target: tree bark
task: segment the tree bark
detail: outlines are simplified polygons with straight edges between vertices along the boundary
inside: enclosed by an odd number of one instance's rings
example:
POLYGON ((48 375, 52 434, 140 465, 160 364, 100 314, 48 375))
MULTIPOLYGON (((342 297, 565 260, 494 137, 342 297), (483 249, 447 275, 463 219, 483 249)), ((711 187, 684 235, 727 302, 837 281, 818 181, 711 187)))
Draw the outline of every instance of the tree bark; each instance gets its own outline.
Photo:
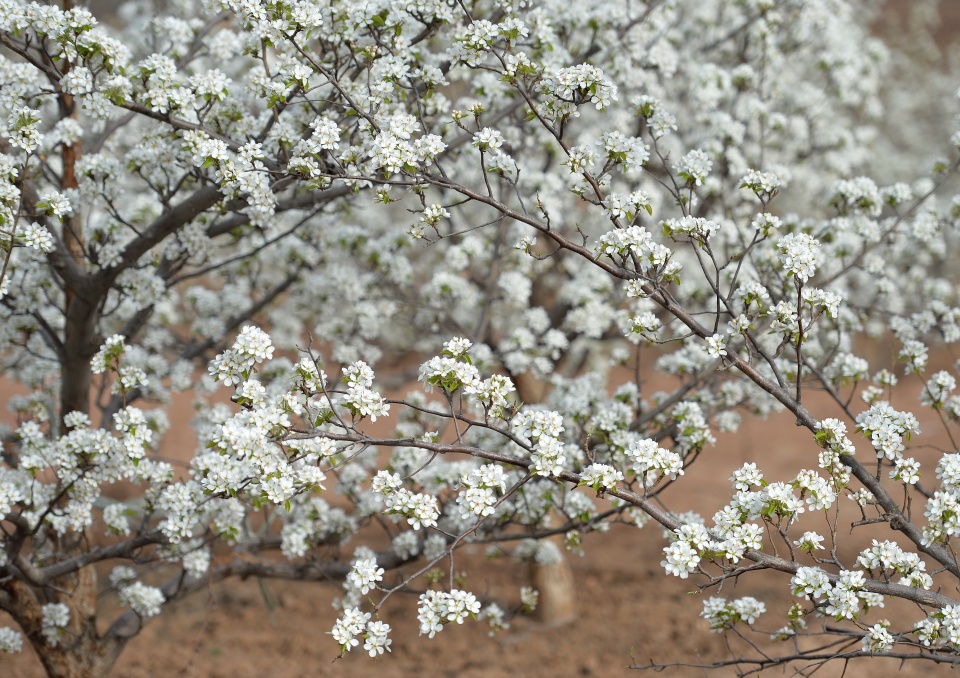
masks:
POLYGON ((530 563, 531 584, 539 593, 537 607, 534 613, 535 618, 546 625, 554 626, 566 624, 576 620, 576 588, 573 572, 567 559, 563 556, 559 562, 551 564, 530 563))
POLYGON ((96 626, 96 576, 92 565, 60 579, 46 591, 60 589, 50 601, 66 604, 70 611, 70 620, 57 645, 52 645, 42 634, 42 605, 46 602, 38 598, 33 589, 23 582, 14 580, 4 586, 9 596, 2 607, 15 618, 31 644, 50 678, 102 678, 108 675, 119 656, 123 643, 98 636, 96 626))

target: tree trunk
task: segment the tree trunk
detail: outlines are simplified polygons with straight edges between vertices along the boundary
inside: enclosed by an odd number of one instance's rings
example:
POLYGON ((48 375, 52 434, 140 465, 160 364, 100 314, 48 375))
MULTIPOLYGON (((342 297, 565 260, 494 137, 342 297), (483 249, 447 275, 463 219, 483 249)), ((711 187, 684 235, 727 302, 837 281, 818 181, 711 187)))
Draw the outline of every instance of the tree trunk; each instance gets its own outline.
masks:
POLYGON ((531 584, 539 593, 538 603, 534 615, 537 620, 553 627, 569 623, 576 619, 576 590, 574 576, 568 560, 561 556, 561 560, 553 564, 543 564, 533 561, 530 566, 531 584))
MULTIPOLYGON (((75 285, 65 280, 64 293, 65 325, 63 340, 64 350, 61 379, 60 418, 73 411, 79 411, 89 415, 89 397, 91 382, 90 360, 99 347, 91 346, 95 333, 95 325, 98 300, 92 298, 86 285, 75 285)), ((85 254, 79 206, 75 206, 74 212, 63 217, 62 238, 68 254, 83 271, 85 254)), ((76 171, 76 164, 82 153, 79 139, 71 144, 64 144, 61 150, 62 169, 61 182, 61 191, 76 191, 79 186, 76 171)), ((61 119, 77 118, 76 103, 73 96, 61 90, 58 95, 58 106, 61 119)), ((64 61, 61 68, 64 75, 70 72, 71 66, 70 61, 64 61)), ((63 8, 66 12, 73 7, 73 0, 63 0, 63 8)))
POLYGON ((98 637, 96 626, 96 575, 93 567, 89 566, 59 579, 47 591, 57 590, 57 594, 49 602, 39 599, 32 588, 20 581, 10 581, 4 587, 10 595, 4 608, 13 616, 31 643, 47 674, 52 678, 102 678, 108 675, 119 655, 124 643, 119 639, 98 637), (57 645, 50 644, 42 633, 42 605, 46 602, 64 603, 70 609, 70 620, 57 645))
POLYGON ((60 412, 61 419, 73 410, 89 414, 90 410, 89 400, 92 378, 90 361, 99 348, 95 340, 96 330, 95 325, 96 309, 78 294, 74 292, 67 295, 66 321, 63 344, 64 356, 61 373, 60 412))

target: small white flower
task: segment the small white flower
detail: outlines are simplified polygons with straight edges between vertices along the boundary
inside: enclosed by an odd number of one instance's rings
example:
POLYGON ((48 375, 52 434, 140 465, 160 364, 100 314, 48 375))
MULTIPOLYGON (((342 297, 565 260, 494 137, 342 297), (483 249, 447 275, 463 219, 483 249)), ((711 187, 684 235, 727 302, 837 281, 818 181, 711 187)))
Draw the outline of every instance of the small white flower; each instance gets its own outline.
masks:
POLYGON ((166 599, 160 588, 145 585, 138 581, 123 587, 119 590, 119 597, 122 604, 130 606, 139 616, 149 618, 157 615, 161 612, 161 608, 166 599))
POLYGON ((370 657, 375 657, 384 653, 384 651, 391 651, 392 640, 388 636, 391 630, 389 625, 380 621, 368 622, 366 630, 365 641, 363 647, 364 651, 368 652, 370 657))
POLYGON ((23 638, 21 634, 15 630, 9 627, 0 627, 0 653, 17 653, 22 651, 23 643, 23 638))
POLYGON ((777 245, 780 261, 787 273, 805 283, 814 275, 819 262, 820 252, 820 243, 807 233, 790 233, 781 238, 777 245))
POLYGON ((712 160, 703 150, 695 149, 688 152, 675 167, 680 178, 696 186, 702 186, 707 177, 710 173, 712 168, 712 160))
POLYGON ((894 638, 887 629, 889 625, 888 621, 884 620, 872 626, 862 640, 862 646, 864 651, 872 653, 887 653, 892 649, 895 642, 894 638))
POLYGON ((725 340, 723 336, 719 334, 715 334, 705 339, 707 344, 706 349, 707 354, 715 358, 719 358, 728 354, 725 345, 725 340))
POLYGON ((361 594, 365 594, 369 591, 376 587, 376 582, 382 581, 384 572, 384 568, 378 568, 375 558, 358 560, 354 565, 353 569, 347 576, 347 582, 353 587, 359 590, 361 594))

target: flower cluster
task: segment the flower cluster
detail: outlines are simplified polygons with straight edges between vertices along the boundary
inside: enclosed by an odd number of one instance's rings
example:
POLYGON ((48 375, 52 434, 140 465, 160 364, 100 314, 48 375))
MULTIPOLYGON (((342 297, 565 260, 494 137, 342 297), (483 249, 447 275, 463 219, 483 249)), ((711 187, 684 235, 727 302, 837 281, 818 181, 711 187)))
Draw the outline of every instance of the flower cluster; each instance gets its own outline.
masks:
POLYGON ((661 448, 654 439, 645 439, 633 442, 624 452, 631 464, 631 469, 641 480, 645 488, 651 488, 663 477, 674 479, 679 475, 683 475, 683 461, 680 454, 661 448))
POLYGON ((913 413, 894 410, 886 400, 875 404, 856 418, 857 428, 870 438, 878 457, 885 457, 891 460, 897 459, 905 448, 904 439, 909 440, 910 436, 920 432, 919 423, 913 413))
POLYGON ((692 526, 686 525, 671 535, 673 541, 663 549, 664 559, 661 564, 667 574, 677 576, 683 579, 688 578, 691 573, 695 572, 701 560, 700 550, 710 543, 709 535, 701 525, 692 526))
POLYGON ((855 454, 855 449, 852 442, 846 436, 846 423, 832 417, 818 422, 816 425, 817 431, 815 435, 815 439, 820 446, 838 455, 851 455, 855 454))
POLYGON ((49 603, 43 605, 41 609, 42 615, 42 622, 41 631, 46 642, 52 646, 56 646, 63 643, 67 627, 70 621, 70 610, 66 604, 62 603, 49 603))
POLYGON ((362 594, 364 594, 376 587, 376 582, 382 581, 384 569, 377 566, 376 558, 370 558, 366 559, 361 559, 354 563, 353 569, 347 576, 347 583, 362 594))
POLYGON ((556 71, 551 78, 545 80, 545 85, 551 93, 560 99, 577 105, 588 101, 594 104, 597 110, 602 110, 617 100, 617 87, 604 74, 602 70, 589 64, 580 64, 575 66, 561 68, 556 71))
POLYGON ((262 330, 253 326, 245 326, 231 348, 216 356, 209 366, 209 371, 216 381, 221 382, 227 386, 240 383, 248 378, 254 365, 272 358, 274 349, 270 337, 262 330))
POLYGON ((648 126, 654 139, 659 139, 678 129, 676 116, 667 110, 658 98, 645 94, 634 97, 631 101, 637 116, 643 118, 648 126))
POLYGON ((960 606, 948 605, 932 613, 927 618, 915 623, 914 632, 921 643, 926 647, 934 648, 947 646, 954 647, 960 646, 960 606))
POLYGON ((685 181, 695 186, 702 186, 712 169, 712 160, 707 153, 699 149, 695 149, 688 152, 675 166, 678 176, 685 181))
POLYGON ((872 653, 887 653, 892 649, 896 640, 890 633, 888 629, 890 625, 889 621, 884 620, 873 625, 868 631, 867 635, 863 637, 862 646, 864 651, 872 653))
POLYGON ((423 381, 425 390, 432 390, 432 386, 439 386, 448 393, 452 393, 463 387, 474 389, 479 388, 481 380, 478 370, 471 363, 456 357, 446 356, 436 356, 420 366, 419 373, 419 381, 423 381))
POLYGON ((497 500, 497 490, 502 496, 506 491, 506 478, 502 467, 495 464, 485 464, 478 469, 474 469, 468 474, 461 476, 460 481, 461 490, 457 496, 457 503, 464 518, 475 516, 485 517, 493 514, 497 500))
POLYGON ((55 248, 53 236, 45 227, 35 222, 29 222, 17 235, 20 242, 23 246, 36 250, 44 254, 52 252, 55 248))
POLYGON ((420 596, 418 610, 418 619, 420 623, 420 634, 433 638, 447 624, 453 622, 461 625, 468 616, 475 619, 481 608, 480 604, 474 594, 453 588, 449 593, 440 591, 429 590, 420 596))
POLYGON ((656 341, 658 331, 661 327, 661 323, 655 314, 649 311, 645 311, 637 314, 623 314, 620 325, 620 329, 627 339, 633 343, 638 344, 644 340, 652 342, 656 341))
POLYGON ((358 361, 352 365, 343 368, 343 380, 347 385, 348 389, 342 400, 343 405, 356 417, 370 417, 371 421, 376 421, 378 417, 387 417, 391 407, 379 393, 368 388, 373 384, 373 372, 364 361, 358 361))
POLYGON ((880 192, 875 182, 871 178, 861 176, 853 179, 837 181, 833 188, 834 194, 831 200, 831 204, 835 205, 841 213, 858 212, 874 217, 880 214, 883 203, 880 192))
POLYGON ((533 465, 531 469, 538 475, 547 476, 558 476, 564 471, 567 459, 560 437, 564 429, 562 416, 552 411, 525 409, 516 414, 511 423, 515 434, 535 442, 531 455, 533 465))
POLYGON ((426 527, 437 527, 437 520, 440 516, 440 509, 436 497, 422 493, 414 493, 402 486, 402 481, 399 475, 390 473, 386 471, 379 471, 373 480, 372 491, 384 500, 384 513, 404 516, 411 527, 415 530, 419 530, 421 526, 426 527))
POLYGON ((413 238, 424 238, 425 229, 428 227, 432 228, 439 234, 438 224, 442 218, 450 218, 451 214, 441 205, 437 204, 432 204, 425 208, 417 223, 411 226, 408 232, 413 238))
POLYGON ((512 380, 507 376, 495 374, 481 381, 465 385, 464 392, 480 403, 486 412, 491 416, 503 419, 507 414, 510 403, 508 396, 516 390, 512 380))
POLYGON ((932 376, 928 381, 920 397, 921 404, 936 409, 942 409, 947 401, 952 392, 956 389, 956 380, 949 372, 943 371, 939 371, 932 376))
POLYGON ((881 595, 864 590, 865 580, 864 572, 841 570, 833 583, 823 570, 817 567, 800 567, 791 580, 794 595, 810 600, 822 601, 822 613, 833 617, 838 621, 842 619, 858 619, 862 612, 861 605, 866 610, 876 607, 882 607, 884 603, 881 595))
POLYGON ((587 466, 581 471, 581 479, 578 486, 588 486, 600 493, 609 490, 616 489, 617 483, 624 479, 623 473, 610 465, 593 463, 587 466))
POLYGON ((695 217, 687 215, 678 219, 670 219, 665 221, 661 224, 664 234, 671 237, 682 236, 686 236, 702 244, 706 244, 717 232, 720 226, 715 222, 704 218, 695 217))
POLYGON ((358 608, 352 607, 344 610, 342 615, 337 621, 330 633, 341 648, 341 653, 350 651, 361 643, 357 636, 363 634, 364 644, 363 649, 372 657, 383 654, 385 650, 390 651, 392 640, 388 638, 391 629, 388 624, 378 621, 370 621, 371 617, 370 613, 363 613, 358 608))
POLYGON ((639 266, 639 273, 655 279, 676 279, 681 268, 680 264, 671 260, 672 252, 665 246, 653 240, 652 235, 643 227, 634 225, 627 228, 612 230, 601 237, 595 248, 598 255, 606 255, 612 258, 617 257, 626 263, 633 257, 639 266))
POLYGON ((23 638, 21 634, 9 627, 0 627, 0 652, 9 654, 21 652, 23 645, 23 638))
POLYGON ((431 161, 445 150, 446 145, 438 135, 428 134, 411 141, 412 134, 418 130, 415 120, 410 120, 411 116, 401 116, 392 120, 388 129, 377 134, 373 140, 368 154, 373 167, 380 170, 387 175, 403 172, 415 172, 423 163, 431 161))
MULTIPOLYGON (((648 160, 650 156, 649 150, 641 138, 637 137, 627 136, 618 131, 603 132, 597 144, 603 151, 608 161, 621 166, 625 172, 640 170, 648 160)), ((645 209, 649 206, 645 204, 645 209)))
POLYGON ((41 119, 38 111, 27 107, 22 107, 10 112, 6 122, 6 127, 9 131, 9 136, 7 140, 10 144, 22 150, 27 153, 31 153, 40 143, 43 137, 38 128, 41 119))
POLYGON ((736 624, 742 622, 748 624, 753 624, 759 616, 767 610, 764 603, 752 597, 744 597, 730 601, 721 597, 712 597, 704 602, 701 614, 709 623, 711 631, 721 633, 731 628, 736 624))
POLYGON ((137 581, 119 588, 119 594, 120 602, 130 607, 141 617, 149 618, 160 614, 162 606, 166 599, 161 590, 156 587, 146 585, 141 582, 137 581))
POLYGON ((755 170, 751 170, 741 179, 740 188, 746 188, 754 192, 762 201, 766 202, 773 198, 779 191, 782 185, 781 179, 775 174, 768 172, 762 172, 755 170))
POLYGON ((806 552, 811 553, 817 550, 824 549, 822 543, 825 539, 816 532, 808 531, 802 535, 800 539, 793 542, 795 546, 806 552))
POLYGON ((904 342, 902 349, 898 352, 898 358, 905 363, 907 372, 910 372, 919 374, 925 371, 928 359, 928 348, 921 342, 914 339, 909 339, 904 342))
POLYGON ((917 553, 906 552, 901 549, 897 543, 888 540, 880 541, 874 539, 871 547, 862 551, 859 555, 857 561, 861 567, 871 573, 891 571, 901 575, 899 583, 928 590, 932 586, 933 580, 925 571, 926 565, 917 553))
POLYGON ((629 222, 633 222, 640 213, 641 209, 647 212, 647 214, 652 214, 653 210, 649 197, 640 191, 636 191, 630 194, 611 193, 605 198, 604 203, 605 214, 613 218, 621 218, 625 219, 629 222))
POLYGON ((820 242, 807 233, 790 233, 781 238, 777 245, 777 249, 781 264, 786 272, 804 284, 815 274, 820 258, 820 242))
POLYGON ((122 335, 115 334, 107 338, 97 353, 91 360, 91 371, 95 374, 101 374, 109 370, 114 370, 118 369, 120 360, 126 348, 125 339, 122 335))

